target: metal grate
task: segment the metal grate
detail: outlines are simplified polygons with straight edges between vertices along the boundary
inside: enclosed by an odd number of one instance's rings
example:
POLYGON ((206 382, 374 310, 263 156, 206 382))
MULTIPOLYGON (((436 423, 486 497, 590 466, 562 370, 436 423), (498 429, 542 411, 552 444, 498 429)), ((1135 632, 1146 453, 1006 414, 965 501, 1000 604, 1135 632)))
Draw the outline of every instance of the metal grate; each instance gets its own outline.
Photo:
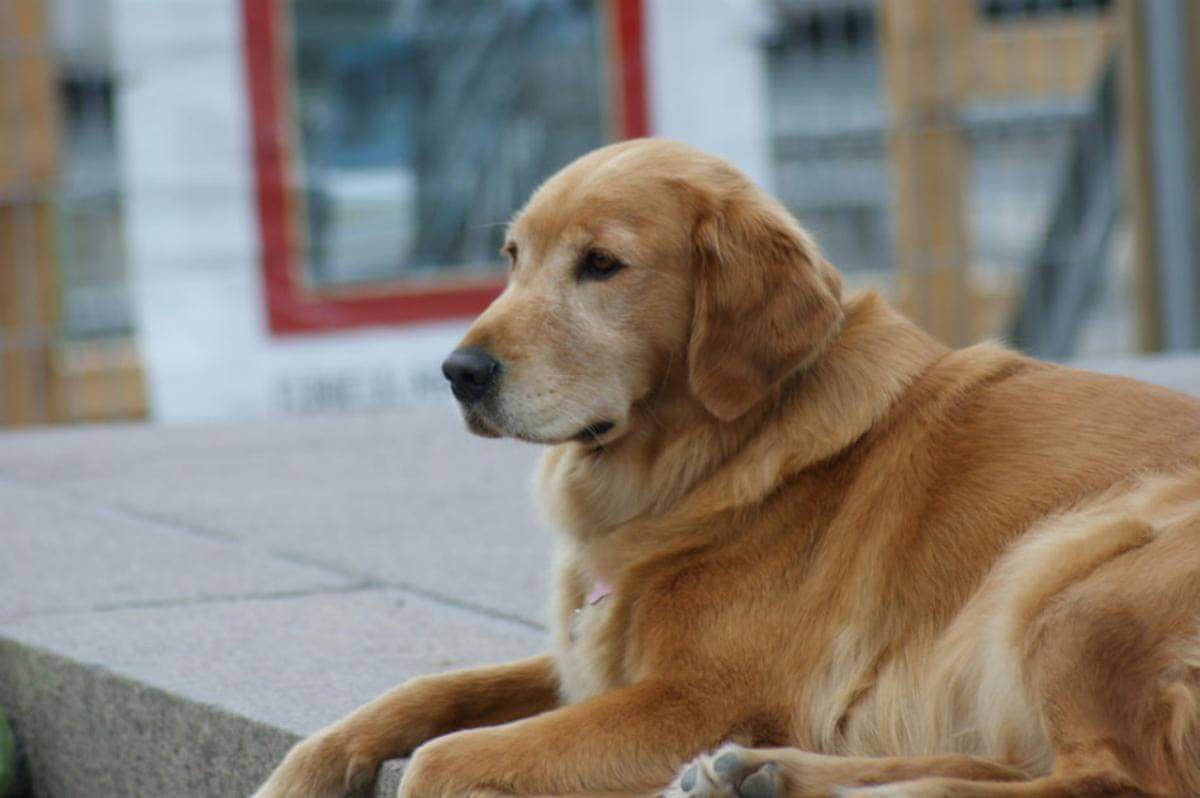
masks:
POLYGON ((132 326, 123 246, 114 124, 114 81, 111 63, 95 56, 97 44, 107 46, 104 6, 73 0, 0 0, 0 426, 138 416, 145 413, 141 372, 130 336, 132 326), (64 46, 54 20, 93 20, 82 32, 85 48, 64 46))
MULTIPOLYGON (((1100 82, 1114 56, 1116 35, 1110 3, 1099 0, 990 0, 983 2, 776 0, 773 30, 767 41, 777 190, 855 284, 873 283, 891 290, 904 308, 952 344, 1008 334, 1026 278, 1045 238, 1047 224, 1072 187, 1060 180, 1067 163, 1082 156, 1107 159, 1104 164, 1088 163, 1110 174, 1113 148, 1079 150, 1080 132, 1096 112, 1100 82)), ((1092 320, 1107 328, 1106 348, 1126 348, 1127 308, 1109 308, 1105 317, 1092 320)), ((1100 271, 1111 275, 1118 261, 1109 236, 1102 251, 1087 253, 1101 260, 1100 271)), ((1082 242, 1058 237, 1057 246, 1084 247, 1082 242)), ((1117 184, 1108 181, 1096 190, 1117 192, 1117 184)))

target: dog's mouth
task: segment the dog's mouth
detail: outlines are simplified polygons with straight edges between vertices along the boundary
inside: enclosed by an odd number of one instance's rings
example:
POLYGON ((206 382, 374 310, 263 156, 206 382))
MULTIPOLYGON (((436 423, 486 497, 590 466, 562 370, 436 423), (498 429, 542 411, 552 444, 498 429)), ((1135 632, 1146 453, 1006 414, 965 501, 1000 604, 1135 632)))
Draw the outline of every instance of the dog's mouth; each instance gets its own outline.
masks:
POLYGON ((604 419, 591 422, 574 434, 564 438, 549 438, 511 428, 495 419, 480 408, 472 405, 462 405, 464 419, 469 430, 476 435, 490 438, 511 437, 531 443, 546 445, 553 445, 571 442, 577 442, 589 447, 599 448, 604 446, 609 435, 616 426, 616 422, 604 419))
POLYGON ((503 434, 502 430, 479 414, 473 411, 468 411, 464 413, 464 419, 469 430, 473 433, 482 437, 493 438, 501 438, 503 434))

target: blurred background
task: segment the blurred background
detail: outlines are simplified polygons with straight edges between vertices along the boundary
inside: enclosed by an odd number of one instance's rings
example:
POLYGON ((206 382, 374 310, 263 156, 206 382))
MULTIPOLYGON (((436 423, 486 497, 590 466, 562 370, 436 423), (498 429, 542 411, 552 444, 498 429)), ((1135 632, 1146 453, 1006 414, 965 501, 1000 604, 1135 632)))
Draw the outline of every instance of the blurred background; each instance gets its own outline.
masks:
POLYGON ((817 237, 852 287, 875 285, 948 344, 998 337, 1028 352, 1058 360, 1200 348, 1200 179, 1200 2, 1193 0, 199 0, 0 0, 0 427, 144 417, 167 423, 401 406, 447 399, 438 367, 469 321, 500 291, 502 226, 539 182, 574 157, 608 141, 649 134, 677 138, 726 157, 786 204, 817 237))

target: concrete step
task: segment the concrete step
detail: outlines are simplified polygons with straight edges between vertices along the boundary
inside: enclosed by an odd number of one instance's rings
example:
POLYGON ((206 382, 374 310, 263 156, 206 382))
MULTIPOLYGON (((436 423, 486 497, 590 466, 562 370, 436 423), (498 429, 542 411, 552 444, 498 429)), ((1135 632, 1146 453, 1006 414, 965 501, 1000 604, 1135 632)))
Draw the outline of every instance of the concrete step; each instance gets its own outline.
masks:
MULTIPOLYGON (((295 741, 411 676, 526 656, 544 647, 540 620, 550 546, 533 518, 526 486, 537 450, 514 444, 493 444, 469 437, 450 408, 407 413, 171 429, 132 425, 13 433, 0 436, 0 702, 27 748, 36 797, 233 796, 250 794, 295 741)), ((395 762, 383 768, 376 795, 394 796, 401 767, 395 762)))

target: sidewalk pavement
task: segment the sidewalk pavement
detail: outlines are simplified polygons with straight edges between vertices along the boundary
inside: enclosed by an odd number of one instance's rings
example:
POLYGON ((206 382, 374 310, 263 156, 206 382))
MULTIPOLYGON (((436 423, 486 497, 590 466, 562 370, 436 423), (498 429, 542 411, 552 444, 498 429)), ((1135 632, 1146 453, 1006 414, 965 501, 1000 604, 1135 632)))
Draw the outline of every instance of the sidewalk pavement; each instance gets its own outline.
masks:
MULTIPOLYGON (((550 540, 535 517, 528 487, 538 448, 507 441, 486 441, 469 435, 449 406, 394 413, 185 428, 113 426, 9 433, 0 438, 0 704, 27 747, 38 797, 248 796, 293 742, 411 676, 527 656, 541 649, 550 540)), ((400 768, 388 766, 375 794, 394 796, 400 768)))
MULTIPOLYGON (((247 796, 293 742, 411 676, 526 656, 544 647, 543 611, 551 543, 533 513, 529 488, 537 447, 470 437, 449 405, 405 412, 198 427, 106 426, 0 434, 0 704, 28 749, 38 797, 247 796)), ((1089 364, 1200 394, 1200 358, 1192 356, 1089 364)), ((399 778, 399 763, 386 765, 374 794, 393 797, 399 778)))

